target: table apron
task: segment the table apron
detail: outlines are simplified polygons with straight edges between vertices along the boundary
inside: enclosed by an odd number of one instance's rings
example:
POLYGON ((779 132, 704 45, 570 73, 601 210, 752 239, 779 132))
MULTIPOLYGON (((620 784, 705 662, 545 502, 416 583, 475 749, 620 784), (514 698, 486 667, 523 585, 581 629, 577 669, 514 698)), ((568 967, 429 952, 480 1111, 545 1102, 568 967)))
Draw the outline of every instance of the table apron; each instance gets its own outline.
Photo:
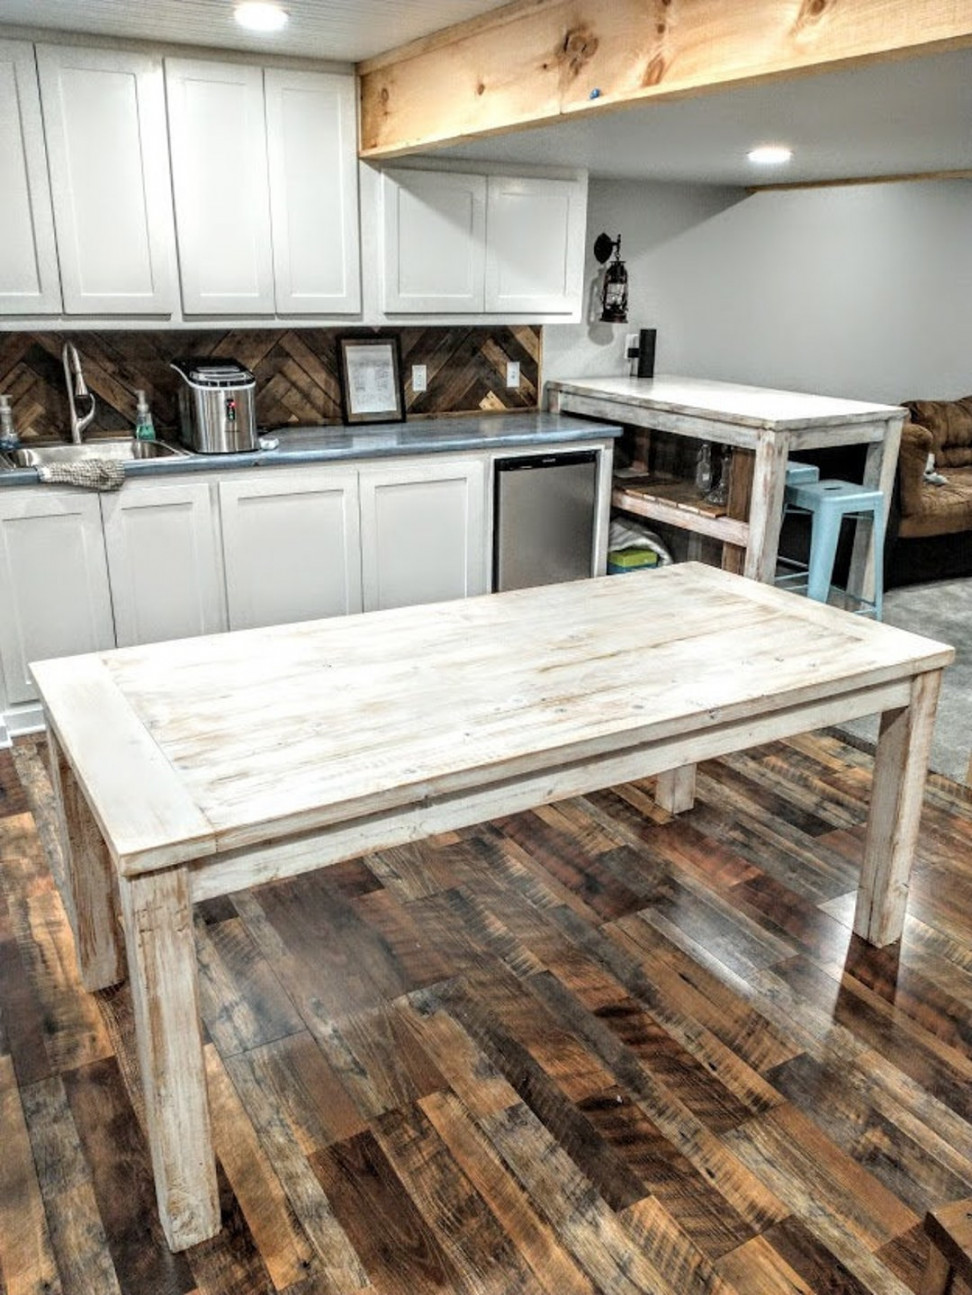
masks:
POLYGON ((566 412, 593 417, 603 417, 605 408, 613 410, 612 417, 615 421, 652 430, 679 434, 687 437, 752 449, 762 428, 755 424, 747 424, 708 417, 700 414, 652 408, 637 404, 629 404, 607 397, 601 399, 561 392, 561 409, 566 412))
POLYGON ((617 784, 653 775, 867 715, 906 708, 911 698, 912 677, 908 677, 731 720, 620 750, 515 775, 480 786, 426 797, 400 807, 270 842, 237 848, 189 862, 190 897, 195 902, 299 874, 382 849, 386 849, 617 784))
POLYGON ((903 416, 856 421, 837 418, 832 422, 808 426, 789 427, 785 423, 767 427, 754 422, 736 421, 728 415, 718 418, 695 412, 667 410, 640 404, 630 404, 609 396, 599 397, 560 392, 560 407, 563 412, 598 418, 608 417, 628 425, 751 449, 755 448, 761 432, 787 437, 791 449, 803 450, 882 442, 888 434, 889 425, 903 420, 903 416))
POLYGON ((851 423, 822 427, 812 427, 795 429, 789 433, 791 451, 813 450, 860 444, 885 444, 890 434, 890 428, 901 420, 894 418, 871 422, 851 423))

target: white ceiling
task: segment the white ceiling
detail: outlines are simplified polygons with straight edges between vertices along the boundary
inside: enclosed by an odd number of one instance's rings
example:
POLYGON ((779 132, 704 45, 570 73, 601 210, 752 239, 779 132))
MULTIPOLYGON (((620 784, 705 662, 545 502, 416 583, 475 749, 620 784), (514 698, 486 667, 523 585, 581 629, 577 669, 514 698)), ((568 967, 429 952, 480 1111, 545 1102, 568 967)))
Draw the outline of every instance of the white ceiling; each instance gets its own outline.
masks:
MULTIPOLYGON (((583 167, 600 176, 746 185, 972 169, 972 48, 718 92, 672 102, 641 105, 466 144, 444 152, 445 156, 583 167), (763 142, 785 142, 794 149, 794 160, 785 168, 755 170, 744 156, 750 147, 763 142)), ((355 62, 498 6, 497 0, 282 0, 292 19, 282 34, 248 35, 232 21, 233 0, 0 0, 0 23, 143 40, 355 62)))
POLYGON ((291 19, 283 32, 268 36, 246 33, 233 19, 233 0, 0 0, 0 23, 246 51, 259 51, 329 60, 357 62, 441 28, 499 7, 505 0, 280 0, 291 19))

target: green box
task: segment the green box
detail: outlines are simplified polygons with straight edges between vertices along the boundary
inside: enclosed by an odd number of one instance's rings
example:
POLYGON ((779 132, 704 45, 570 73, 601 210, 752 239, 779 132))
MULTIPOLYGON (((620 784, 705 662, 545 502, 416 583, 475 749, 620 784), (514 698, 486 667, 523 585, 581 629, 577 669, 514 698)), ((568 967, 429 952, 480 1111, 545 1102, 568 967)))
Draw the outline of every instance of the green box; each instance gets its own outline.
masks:
POLYGON ((607 556, 607 574, 619 574, 657 566, 660 560, 658 553, 652 549, 642 548, 629 548, 609 552, 607 556))

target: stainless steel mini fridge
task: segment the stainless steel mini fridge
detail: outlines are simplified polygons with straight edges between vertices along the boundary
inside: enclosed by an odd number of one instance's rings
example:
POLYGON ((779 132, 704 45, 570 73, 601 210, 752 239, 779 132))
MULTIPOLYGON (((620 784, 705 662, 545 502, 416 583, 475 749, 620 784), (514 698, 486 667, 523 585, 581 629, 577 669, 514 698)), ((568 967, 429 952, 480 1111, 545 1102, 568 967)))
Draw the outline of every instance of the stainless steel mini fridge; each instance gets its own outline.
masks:
POLYGON ((597 488, 597 451, 578 451, 505 458, 494 462, 494 517, 493 590, 500 591, 573 580, 592 576, 597 488))

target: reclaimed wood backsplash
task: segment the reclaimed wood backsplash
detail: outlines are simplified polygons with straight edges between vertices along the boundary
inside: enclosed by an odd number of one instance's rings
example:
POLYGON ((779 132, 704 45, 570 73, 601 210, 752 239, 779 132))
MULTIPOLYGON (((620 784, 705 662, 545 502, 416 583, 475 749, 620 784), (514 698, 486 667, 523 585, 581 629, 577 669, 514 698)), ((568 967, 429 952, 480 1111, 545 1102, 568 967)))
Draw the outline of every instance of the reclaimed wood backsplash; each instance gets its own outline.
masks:
POLYGON ((146 389, 160 435, 171 435, 177 427, 177 375, 168 367, 172 358, 202 355, 230 357, 251 368, 257 380, 257 421, 262 428, 341 423, 337 338, 348 336, 397 336, 400 341, 406 409, 409 417, 537 408, 542 329, 534 325, 478 327, 461 325, 372 329, 266 329, 135 332, 25 333, 0 334, 0 390, 11 396, 15 425, 24 442, 68 440, 68 409, 61 359, 62 344, 72 340, 81 357, 85 378, 99 405, 89 436, 130 431, 134 422, 136 389, 146 389), (429 390, 417 395, 410 388, 411 365, 426 364, 429 390), (521 363, 520 388, 506 389, 506 366, 509 359, 521 363))

